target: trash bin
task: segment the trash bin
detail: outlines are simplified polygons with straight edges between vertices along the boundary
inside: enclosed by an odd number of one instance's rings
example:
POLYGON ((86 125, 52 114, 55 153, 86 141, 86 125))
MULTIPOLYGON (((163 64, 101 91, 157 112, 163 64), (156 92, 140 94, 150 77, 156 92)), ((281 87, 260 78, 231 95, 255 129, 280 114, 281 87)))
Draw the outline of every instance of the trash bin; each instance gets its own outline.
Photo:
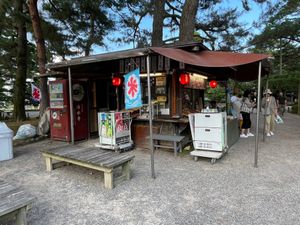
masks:
POLYGON ((0 161, 12 159, 13 157, 13 148, 12 143, 13 131, 7 127, 7 126, 4 122, 0 122, 0 157, 0 161))

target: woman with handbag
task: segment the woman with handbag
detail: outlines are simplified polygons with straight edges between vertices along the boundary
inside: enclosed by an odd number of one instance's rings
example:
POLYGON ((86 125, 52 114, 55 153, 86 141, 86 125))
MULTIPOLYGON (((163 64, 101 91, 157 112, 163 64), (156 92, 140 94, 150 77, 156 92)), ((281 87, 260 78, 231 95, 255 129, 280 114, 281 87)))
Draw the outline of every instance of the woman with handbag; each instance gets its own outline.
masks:
POLYGON ((242 138, 246 138, 254 136, 255 135, 250 132, 251 124, 250 113, 255 105, 255 103, 251 103, 250 100, 250 93, 252 93, 248 90, 246 90, 243 95, 240 112, 243 118, 242 129, 240 136, 242 138))

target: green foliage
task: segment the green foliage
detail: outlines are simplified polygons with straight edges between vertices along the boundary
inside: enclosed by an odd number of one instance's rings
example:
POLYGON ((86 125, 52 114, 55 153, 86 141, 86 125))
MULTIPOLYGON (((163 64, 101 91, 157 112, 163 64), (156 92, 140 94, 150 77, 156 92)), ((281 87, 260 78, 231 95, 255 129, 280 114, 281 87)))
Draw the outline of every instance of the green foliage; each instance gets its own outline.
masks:
POLYGON ((62 46, 64 47, 57 52, 63 55, 70 53, 70 46, 76 47, 81 52, 85 52, 85 55, 89 55, 93 45, 104 46, 104 38, 106 34, 114 28, 114 24, 115 22, 113 16, 109 14, 109 7, 113 5, 120 5, 117 3, 112 3, 111 1, 93 0, 87 0, 83 1, 77 0, 73 1, 69 0, 64 1, 56 0, 52 0, 43 4, 43 9, 48 16, 47 21, 44 25, 47 25, 53 32, 53 34, 60 34, 58 39, 56 38, 56 42, 49 42, 54 47, 62 46))
MULTIPOLYGON (((297 93, 300 80, 300 27, 300 0, 285 0, 281 1, 278 1, 277 4, 269 8, 262 17, 263 21, 259 22, 265 24, 265 26, 261 33, 253 38, 250 43, 256 47, 252 50, 255 52, 267 52, 273 55, 274 59, 272 63, 272 69, 271 74, 268 79, 269 80, 268 87, 274 90, 292 91, 297 93), (279 74, 281 70, 282 75, 279 74)), ((266 78, 262 80, 265 87, 266 78)))
POLYGON ((271 8, 266 12, 264 16, 265 20, 265 26, 261 33, 253 38, 250 43, 255 46, 255 51, 266 51, 272 54, 275 58, 274 63, 274 67, 273 74, 279 74, 280 58, 280 54, 282 57, 282 68, 283 74, 287 74, 290 72, 299 71, 300 69, 300 27, 300 0, 285 0, 283 1, 279 1, 275 6, 271 8))
POLYGON ((205 96, 207 96, 208 100, 210 101, 214 100, 218 102, 225 102, 226 94, 225 88, 222 86, 219 85, 215 88, 207 87, 206 91, 205 96))
MULTIPOLYGON (((280 76, 281 75, 270 76, 268 79, 268 87, 273 90, 289 91, 296 92, 297 92, 298 88, 298 85, 300 81, 300 74, 297 70, 295 73, 290 72, 289 74, 280 76)), ((265 86, 266 80, 266 78, 264 78, 262 84, 263 82, 263 86, 265 86)))
MULTIPOLYGON (((7 107, 13 103, 13 96, 15 92, 13 88, 15 81, 17 69, 17 49, 18 47, 17 40, 16 17, 20 18, 26 22, 30 22, 27 14, 18 15, 15 11, 14 6, 12 1, 4 0, 0 2, 0 27, 1 25, 0 34, 0 107, 7 107)), ((27 78, 31 78, 37 70, 36 55, 36 48, 34 44, 27 42, 27 78)), ((30 102, 30 96, 27 94, 25 94, 26 97, 25 102, 28 103, 30 102)), ((30 28, 30 23, 26 25, 30 28)))

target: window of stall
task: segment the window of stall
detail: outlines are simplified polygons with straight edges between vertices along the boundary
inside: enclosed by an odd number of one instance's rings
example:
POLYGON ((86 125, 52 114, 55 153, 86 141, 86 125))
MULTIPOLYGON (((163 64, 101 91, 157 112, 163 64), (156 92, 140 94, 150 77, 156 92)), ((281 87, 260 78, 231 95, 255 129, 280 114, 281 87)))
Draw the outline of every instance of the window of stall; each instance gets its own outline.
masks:
MULTIPOLYGON (((159 74, 154 74, 150 77, 151 95, 154 116, 163 115, 169 115, 169 108, 170 102, 169 98, 170 94, 170 76, 168 76, 164 73, 157 73, 159 74)), ((147 108, 148 100, 148 90, 147 77, 142 75, 141 79, 142 95, 142 99, 143 103, 147 108)))
POLYGON ((182 86, 181 92, 182 106, 182 115, 187 116, 189 113, 200 112, 203 107, 204 99, 204 91, 206 87, 206 77, 199 74, 190 74, 190 80, 189 84, 182 86))

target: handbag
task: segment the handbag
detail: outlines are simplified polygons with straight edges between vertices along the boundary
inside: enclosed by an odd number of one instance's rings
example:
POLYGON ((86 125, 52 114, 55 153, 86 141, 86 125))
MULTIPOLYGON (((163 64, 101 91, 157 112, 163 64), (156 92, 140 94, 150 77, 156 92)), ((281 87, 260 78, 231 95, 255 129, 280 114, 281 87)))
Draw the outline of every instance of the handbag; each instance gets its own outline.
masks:
POLYGON ((278 114, 275 118, 275 122, 278 124, 283 123, 283 120, 282 119, 278 114))
POLYGON ((242 112, 250 113, 251 112, 251 108, 250 108, 243 102, 242 102, 240 110, 242 112))

